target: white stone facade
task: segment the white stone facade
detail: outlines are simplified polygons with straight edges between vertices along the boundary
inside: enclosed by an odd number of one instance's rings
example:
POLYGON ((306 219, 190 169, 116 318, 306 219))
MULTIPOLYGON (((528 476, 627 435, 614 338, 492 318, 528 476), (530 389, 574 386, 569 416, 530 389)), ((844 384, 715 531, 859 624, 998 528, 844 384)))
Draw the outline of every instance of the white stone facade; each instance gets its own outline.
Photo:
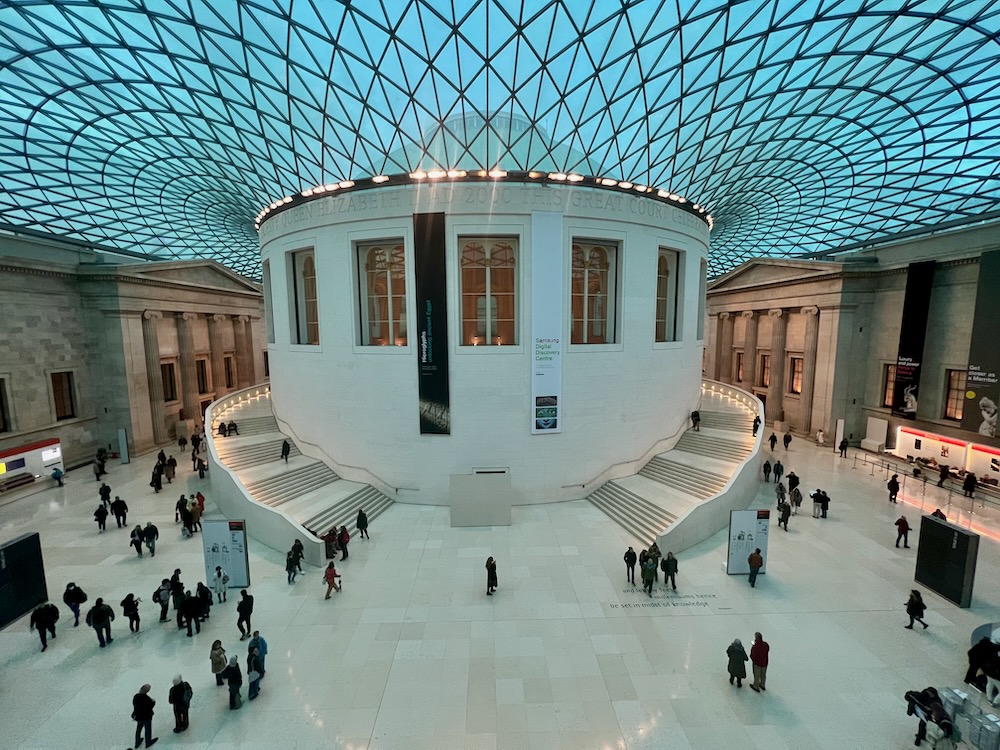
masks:
POLYGON ((583 496, 582 485, 644 455, 653 445, 676 434, 698 402, 702 343, 698 338, 698 288, 708 244, 708 226, 687 212, 641 196, 560 185, 466 183, 391 187, 315 200, 268 219, 261 227, 261 245, 274 339, 269 347, 272 396, 275 413, 297 440, 321 451, 344 477, 373 483, 399 501, 446 504, 450 474, 469 474, 476 468, 507 468, 519 503, 547 502, 583 496), (451 434, 420 435, 418 424, 418 349, 411 335, 404 346, 362 346, 359 332, 362 305, 357 244, 370 240, 400 239, 405 249, 408 321, 415 321, 413 213, 445 212, 451 434), (512 237, 517 245, 516 346, 470 346, 463 339, 458 247, 463 236, 512 237), (616 330, 613 344, 570 344, 571 243, 580 238, 609 241, 617 246, 616 330), (561 433, 531 435, 532 291, 536 285, 561 291, 564 303, 561 433), (677 340, 657 343, 654 336, 658 257, 661 247, 681 253, 677 340), (291 253, 314 250, 318 304, 319 345, 296 344, 295 272, 291 253), (561 274, 532 278, 532 212, 555 212, 561 217, 564 261, 561 274))

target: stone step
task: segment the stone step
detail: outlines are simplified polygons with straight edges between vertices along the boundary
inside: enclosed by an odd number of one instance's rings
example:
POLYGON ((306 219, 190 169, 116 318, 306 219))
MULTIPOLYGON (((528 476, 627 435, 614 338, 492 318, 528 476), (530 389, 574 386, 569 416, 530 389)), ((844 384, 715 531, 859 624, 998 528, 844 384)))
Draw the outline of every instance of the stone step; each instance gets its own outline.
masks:
POLYGON ((314 462, 304 466, 281 473, 246 485, 246 488, 256 502, 274 507, 282 504, 301 495, 338 480, 339 476, 321 462, 314 462))
POLYGON ((671 525, 676 519, 675 515, 611 481, 603 485, 588 497, 591 503, 630 533, 644 545, 648 544, 671 525))
POLYGON ((393 504, 392 500, 370 485, 365 486, 331 506, 304 519, 296 519, 316 536, 320 537, 331 529, 345 526, 353 538, 356 533, 357 513, 359 509, 364 509, 370 523, 393 504))
POLYGON ((705 470, 674 462, 659 456, 654 456, 643 468, 639 473, 640 475, 685 492, 700 499, 711 497, 721 491, 727 481, 725 477, 705 470))
MULTIPOLYGON (((284 438, 246 445, 226 445, 224 441, 217 444, 219 457, 223 464, 229 468, 235 470, 274 461, 281 460, 281 449, 284 438)), ((290 440, 290 457, 302 455, 297 446, 290 440)))
POLYGON ((741 442, 702 434, 689 430, 681 437, 676 445, 676 449, 712 457, 726 459, 736 462, 741 461, 751 453, 753 442, 751 436, 747 435, 746 442, 741 442))
MULTIPOLYGON (((238 436, 242 437, 270 432, 279 432, 278 426, 274 416, 261 416, 259 417, 247 417, 231 420, 235 422, 239 431, 238 436)), ((218 435, 218 421, 212 423, 212 433, 218 441, 216 446, 220 446, 225 443, 226 438, 218 435)), ((228 424, 229 419, 224 419, 223 422, 228 424)), ((238 437, 235 433, 231 437, 238 437)))

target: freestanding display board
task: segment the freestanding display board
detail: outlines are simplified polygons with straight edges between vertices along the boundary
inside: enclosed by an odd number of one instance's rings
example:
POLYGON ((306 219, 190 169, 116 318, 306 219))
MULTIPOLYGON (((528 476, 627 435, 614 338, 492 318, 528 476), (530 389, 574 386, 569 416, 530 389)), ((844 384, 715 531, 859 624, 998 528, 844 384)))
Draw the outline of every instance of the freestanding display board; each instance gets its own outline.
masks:
POLYGON ((971 604, 980 536, 958 526, 926 514, 921 520, 920 532, 915 573, 915 580, 929 588, 960 607, 968 608, 971 604))
POLYGON ((756 549, 760 548, 764 563, 759 573, 766 573, 768 557, 768 534, 770 510, 732 510, 730 514, 730 520, 727 565, 727 573, 731 575, 748 575, 749 571, 748 556, 756 549))
POLYGON ((20 536, 0 546, 0 629, 23 616, 48 599, 46 582, 39 533, 28 533, 20 536))
POLYGON ((201 520, 202 528, 201 537, 203 542, 206 577, 209 587, 215 578, 215 567, 219 565, 229 577, 228 588, 242 588, 250 585, 246 524, 244 520, 201 520))

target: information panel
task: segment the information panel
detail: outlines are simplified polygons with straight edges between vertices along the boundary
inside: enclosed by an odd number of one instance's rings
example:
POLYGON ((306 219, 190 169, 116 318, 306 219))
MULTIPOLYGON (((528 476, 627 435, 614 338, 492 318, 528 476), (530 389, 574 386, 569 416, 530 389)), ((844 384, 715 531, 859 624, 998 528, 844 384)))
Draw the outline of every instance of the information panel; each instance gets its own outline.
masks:
POLYGON ((1000 315, 1000 250, 981 254, 979 265, 979 276, 970 349, 965 398, 962 419, 962 428, 988 438, 997 438, 997 416, 1000 405, 1000 349, 997 345, 997 327, 1000 315))
POLYGON ((414 254, 417 344, 418 348, 418 383, 420 434, 450 434, 450 408, 448 358, 445 235, 445 213, 430 213, 426 214, 414 214, 414 254))
POLYGON ((749 571, 748 557, 755 549, 760 548, 764 563, 759 574, 766 573, 768 558, 768 535, 770 516, 770 510, 733 510, 730 514, 730 521, 727 563, 727 573, 731 575, 748 575, 749 571))
POLYGON ((550 212, 532 212, 531 270, 532 274, 532 324, 531 433, 536 434, 553 434, 562 431, 562 394, 563 268, 563 214, 550 212))
POLYGON ((243 588, 250 585, 246 524, 244 520, 201 520, 202 528, 200 535, 203 543, 206 577, 206 582, 210 587, 215 578, 215 569, 218 565, 229 577, 228 588, 243 588))
POLYGON ((917 413, 921 366, 925 340, 930 298, 935 268, 935 260, 909 264, 901 322, 892 406, 892 415, 915 420, 917 413))

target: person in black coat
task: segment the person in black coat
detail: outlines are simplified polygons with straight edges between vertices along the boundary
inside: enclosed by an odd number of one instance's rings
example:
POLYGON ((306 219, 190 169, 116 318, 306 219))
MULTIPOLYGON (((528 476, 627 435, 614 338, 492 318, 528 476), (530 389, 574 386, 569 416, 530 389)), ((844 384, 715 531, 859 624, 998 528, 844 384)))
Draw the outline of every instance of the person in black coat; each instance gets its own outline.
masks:
POLYGON ((101 486, 99 489, 99 496, 102 502, 106 506, 110 506, 111 502, 111 494, 112 490, 107 484, 102 482, 101 486))
POLYGON ((252 630, 251 619, 254 603, 254 597, 247 592, 246 589, 241 589, 241 601, 237 604, 238 620, 237 624, 241 634, 241 640, 245 640, 251 637, 252 630))
POLYGON ((626 565, 626 580, 635 586, 634 573, 635 575, 635 567, 637 560, 637 555, 633 548, 629 546, 623 558, 626 565))
POLYGON ((174 734, 186 730, 189 726, 189 713, 190 701, 193 694, 193 690, 188 682, 184 681, 181 675, 173 677, 173 683, 168 695, 168 702, 172 705, 175 721, 174 734))
POLYGON ((950 476, 949 467, 946 465, 941 465, 939 472, 939 480, 937 484, 938 487, 942 487, 944 483, 950 476))
POLYGON ((106 644, 113 643, 110 626, 115 616, 111 607, 104 603, 103 598, 98 598, 86 617, 86 621, 87 625, 94 628, 97 634, 100 647, 105 648, 106 644))
POLYGON ((753 422, 752 429, 752 433, 755 438, 758 433, 761 422, 760 416, 755 416, 753 422))
POLYGON ((99 533, 102 533, 106 528, 106 523, 109 512, 103 503, 98 506, 94 513, 94 517, 99 527, 99 533))
POLYGON ((129 624, 130 632, 139 632, 140 626, 140 616, 138 606, 140 599, 136 598, 131 592, 120 602, 124 614, 129 620, 129 624))
POLYGON ((487 579, 487 595, 492 595, 498 585, 497 570, 497 566, 494 559, 491 555, 486 561, 487 579))
POLYGON ((159 493, 162 489, 162 471, 159 463, 153 468, 151 475, 150 487, 154 489, 155 493, 159 493))
POLYGON ((923 618, 926 607, 922 599, 920 592, 916 590, 911 590, 911 594, 906 604, 906 612, 910 619, 909 625, 903 626, 907 629, 913 629, 913 625, 914 621, 918 621, 923 625, 924 629, 928 629, 928 625, 923 618))
POLYGON ((199 616, 200 621, 204 621, 210 618, 210 609, 214 602, 212 591, 202 582, 198 582, 195 596, 200 605, 199 616))
POLYGON ((893 474, 889 481, 887 483, 887 487, 889 494, 889 501, 893 503, 897 503, 897 498, 900 487, 900 484, 898 480, 898 474, 893 474))
POLYGON ((765 460, 762 466, 762 470, 765 478, 765 482, 770 482, 770 477, 772 468, 771 464, 769 460, 765 460))
POLYGON ((116 522, 119 528, 126 527, 128 507, 125 501, 117 496, 110 506, 110 509, 116 520, 116 522))
POLYGON ((243 703, 240 693, 240 689, 243 681, 242 673, 238 663, 238 657, 234 655, 230 658, 228 666, 221 672, 221 677, 226 680, 228 684, 230 697, 229 706, 230 710, 234 710, 240 708, 243 703))
POLYGON ((840 457, 847 458, 847 451, 849 444, 847 439, 843 438, 840 442, 838 446, 840 457))
POLYGON ((86 593, 72 582, 67 584, 63 597, 63 601, 70 609, 74 616, 74 627, 79 626, 80 610, 80 606, 87 601, 87 597, 86 593))
POLYGON ((178 629, 184 627, 183 622, 181 609, 185 596, 185 590, 184 585, 180 579, 181 572, 180 569, 175 569, 174 573, 171 577, 169 582, 171 599, 176 613, 176 620, 178 629))
POLYGON ((775 433, 773 431, 772 434, 768 439, 770 446, 771 451, 774 452, 778 439, 775 433))
POLYGON ((30 620, 29 629, 33 629, 37 630, 42 646, 41 651, 44 652, 47 648, 47 644, 46 633, 49 633, 54 640, 56 636, 55 624, 59 617, 59 612, 57 607, 51 603, 46 603, 35 608, 32 613, 30 620))
POLYGON ((193 637, 192 628, 192 624, 195 624, 196 632, 200 633, 201 614, 203 607, 202 602, 196 597, 192 595, 190 591, 186 591, 180 607, 180 615, 187 628, 187 637, 193 637))
POLYGON ((789 472, 786 477, 788 484, 788 492, 791 493, 794 489, 800 485, 800 478, 793 472, 789 472))
POLYGON ((792 440, 791 434, 786 432, 782 439, 784 449, 787 450, 792 440))
POLYGON ((133 698, 133 708, 132 717, 137 723, 134 746, 138 749, 141 745, 143 731, 145 731, 145 745, 148 749, 159 740, 151 736, 151 724, 154 714, 155 701, 148 695, 151 689, 150 684, 144 684, 133 698))
POLYGON ((290 449, 291 447, 289 442, 287 439, 283 441, 281 448, 281 457, 287 464, 290 453, 290 449))
POLYGON ((983 669, 989 659, 997 652, 998 648, 997 644, 992 643, 989 637, 984 636, 980 641, 971 647, 967 653, 969 662, 969 666, 964 681, 969 684, 973 684, 976 680, 979 671, 983 669))
POLYGON ((974 473, 968 471, 963 481, 963 488, 964 496, 971 498, 975 497, 973 496, 978 484, 978 481, 974 473))

